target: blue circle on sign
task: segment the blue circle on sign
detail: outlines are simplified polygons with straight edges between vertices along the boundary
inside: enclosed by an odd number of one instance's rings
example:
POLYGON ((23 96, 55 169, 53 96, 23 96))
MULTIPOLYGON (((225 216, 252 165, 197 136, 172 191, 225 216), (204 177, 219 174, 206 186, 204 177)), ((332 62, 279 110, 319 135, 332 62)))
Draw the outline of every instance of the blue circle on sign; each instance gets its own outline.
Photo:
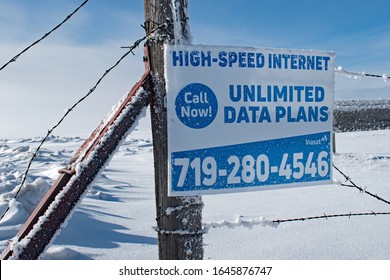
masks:
POLYGON ((177 116, 182 123, 188 127, 195 129, 199 129, 204 128, 211 124, 215 118, 217 114, 218 109, 218 105, 217 98, 213 91, 207 86, 203 84, 199 83, 192 83, 185 86, 178 94, 176 98, 175 105, 176 112, 177 116))

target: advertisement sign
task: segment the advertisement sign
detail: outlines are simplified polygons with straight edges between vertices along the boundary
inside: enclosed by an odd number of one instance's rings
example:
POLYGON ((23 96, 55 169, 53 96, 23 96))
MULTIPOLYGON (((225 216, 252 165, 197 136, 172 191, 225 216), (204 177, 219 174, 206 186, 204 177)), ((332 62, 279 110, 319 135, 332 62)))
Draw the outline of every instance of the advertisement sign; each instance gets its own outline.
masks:
POLYGON ((168 152, 169 196, 194 195, 297 187, 299 186, 324 184, 332 182, 332 157, 331 150, 333 118, 334 64, 334 53, 328 52, 275 49, 230 47, 220 46, 167 45, 165 49, 165 68, 167 87, 168 152))

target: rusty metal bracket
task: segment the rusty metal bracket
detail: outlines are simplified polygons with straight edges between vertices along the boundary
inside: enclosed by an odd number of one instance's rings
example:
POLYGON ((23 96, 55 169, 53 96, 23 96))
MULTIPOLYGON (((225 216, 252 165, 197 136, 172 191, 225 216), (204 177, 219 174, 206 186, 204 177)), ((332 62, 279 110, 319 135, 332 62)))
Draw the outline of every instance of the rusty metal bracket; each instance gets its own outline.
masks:
POLYGON ((134 123, 140 113, 150 102, 149 94, 146 90, 140 98, 134 98, 140 88, 145 85, 150 73, 150 61, 148 47, 146 44, 144 50, 144 59, 145 71, 141 78, 132 88, 111 118, 107 121, 99 125, 75 153, 65 168, 59 170, 60 175, 8 246, 2 253, 1 260, 11 259, 37 259, 51 241, 58 230, 72 212, 87 190, 90 184, 104 166, 129 129, 134 123), (123 116, 121 115, 130 103, 133 108, 123 116), (83 162, 83 168, 76 173, 76 165, 83 162), (109 129, 111 131, 108 136, 109 129), (117 119, 121 116, 120 120, 117 119))

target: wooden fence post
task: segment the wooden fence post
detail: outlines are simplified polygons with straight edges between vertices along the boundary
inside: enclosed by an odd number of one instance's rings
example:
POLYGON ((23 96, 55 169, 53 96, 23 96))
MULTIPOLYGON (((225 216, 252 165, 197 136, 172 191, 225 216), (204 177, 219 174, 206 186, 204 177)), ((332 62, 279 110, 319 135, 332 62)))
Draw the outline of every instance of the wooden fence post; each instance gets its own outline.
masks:
POLYGON ((151 108, 151 115, 154 151, 155 182, 156 194, 157 229, 159 244, 159 259, 177 259, 181 260, 190 259, 203 259, 202 201, 201 197, 168 197, 167 120, 167 111, 165 105, 166 92, 164 72, 164 43, 183 43, 189 39, 186 11, 187 5, 187 0, 145 0, 145 24, 147 35, 160 24, 167 22, 166 28, 159 29, 148 41, 150 50, 151 68, 150 90, 152 95, 151 108))

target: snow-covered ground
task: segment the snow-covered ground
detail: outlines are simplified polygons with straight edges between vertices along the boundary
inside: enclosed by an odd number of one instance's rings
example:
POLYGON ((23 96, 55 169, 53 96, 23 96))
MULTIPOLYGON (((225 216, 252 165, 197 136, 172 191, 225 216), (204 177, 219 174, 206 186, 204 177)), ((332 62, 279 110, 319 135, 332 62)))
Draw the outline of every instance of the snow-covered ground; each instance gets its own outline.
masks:
MULTIPOLYGON (((269 222, 273 220, 348 213, 371 212, 390 212, 389 205, 355 189, 341 186, 346 180, 334 169, 335 185, 329 185, 276 190, 204 196, 203 222, 207 232, 204 236, 204 259, 390 259, 390 215, 346 217, 290 222, 278 224, 269 222)), ((75 212, 72 218, 44 255, 42 259, 157 259, 157 235, 153 228, 156 224, 155 213, 152 141, 149 114, 140 123, 137 130, 128 137, 75 212)), ((21 181, 29 159, 39 143, 40 138, 27 138, 15 140, 5 139, 0 140, 0 213, 10 204, 10 210, 0 223, 0 249, 4 249, 8 240, 12 238, 56 177, 58 169, 66 164, 73 153, 83 142, 82 138, 51 137, 44 146, 32 166, 27 185, 21 192, 16 200, 11 200, 18 185, 21 181)), ((373 193, 390 201, 390 129, 380 131, 343 133, 336 134, 337 153, 334 157, 334 164, 352 178, 355 183, 373 193)))

